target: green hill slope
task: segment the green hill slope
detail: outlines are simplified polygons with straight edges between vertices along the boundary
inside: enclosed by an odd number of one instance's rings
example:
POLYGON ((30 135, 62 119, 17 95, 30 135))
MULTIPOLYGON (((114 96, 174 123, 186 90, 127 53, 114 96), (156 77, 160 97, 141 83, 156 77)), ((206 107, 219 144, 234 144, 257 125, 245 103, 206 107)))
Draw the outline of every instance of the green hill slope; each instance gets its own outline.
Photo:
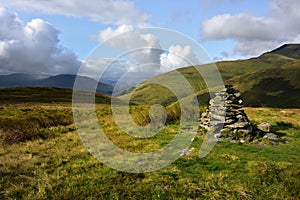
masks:
POLYGON ((276 107, 300 107, 300 60, 294 62, 284 65, 275 69, 269 69, 243 75, 226 81, 226 83, 234 85, 238 89, 242 92, 244 100, 245 105, 248 106, 276 107))
POLYGON ((284 45, 283 45, 276 49, 270 52, 270 53, 286 56, 291 58, 300 59, 300 53, 299 55, 300 49, 300 48, 299 44, 286 44, 284 45))
MULTIPOLYGON (((263 105, 275 107, 297 107, 297 100, 292 100, 295 98, 289 98, 285 101, 278 102, 272 99, 289 92, 292 92, 296 99, 299 97, 296 93, 299 86, 298 78, 297 77, 300 67, 300 63, 297 59, 297 55, 300 54, 300 45, 292 45, 284 45, 281 47, 270 52, 265 53, 258 57, 245 60, 228 61, 218 62, 216 64, 220 72, 225 84, 232 84, 242 90, 242 92, 248 92, 244 95, 247 99, 257 97, 256 93, 260 95, 262 91, 258 92, 257 88, 268 91, 268 90, 259 86, 255 86, 252 91, 252 87, 256 84, 265 84, 265 81, 269 82, 270 87, 274 85, 273 82, 287 86, 282 89, 285 92, 273 92, 278 90, 276 88, 270 89, 271 93, 267 94, 272 96, 266 100, 266 104, 264 101, 265 96, 263 96, 256 101, 246 101, 248 106, 256 106, 263 105), (267 79, 262 82, 261 83, 262 79, 267 79), (279 83, 278 81, 283 81, 283 83, 279 83)), ((128 98, 131 94, 131 103, 138 104, 158 104, 169 105, 177 101, 176 97, 168 88, 150 82, 156 81, 169 84, 175 87, 182 87, 182 86, 175 77, 178 72, 186 78, 199 98, 201 102, 206 102, 209 97, 207 93, 205 82, 197 70, 207 66, 198 66, 194 67, 188 67, 175 70, 152 78, 120 94, 119 98, 128 98)))

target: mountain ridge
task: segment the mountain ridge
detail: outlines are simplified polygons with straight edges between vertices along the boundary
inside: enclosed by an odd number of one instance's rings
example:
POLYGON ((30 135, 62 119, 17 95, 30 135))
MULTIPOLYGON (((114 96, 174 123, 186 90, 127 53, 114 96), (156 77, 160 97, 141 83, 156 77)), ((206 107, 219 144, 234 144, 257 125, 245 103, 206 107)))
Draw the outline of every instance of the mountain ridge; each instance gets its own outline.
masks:
POLYGON ((88 77, 84 76, 79 76, 71 74, 61 74, 52 76, 48 75, 31 74, 19 73, 13 73, 15 74, 4 75, 0 75, 0 88, 23 87, 27 86, 32 87, 52 87, 69 89, 73 89, 74 83, 76 78, 84 83, 84 85, 79 87, 83 90, 90 91, 90 88, 93 88, 93 86, 97 85, 96 93, 111 94, 113 89, 113 86, 100 82, 88 77))

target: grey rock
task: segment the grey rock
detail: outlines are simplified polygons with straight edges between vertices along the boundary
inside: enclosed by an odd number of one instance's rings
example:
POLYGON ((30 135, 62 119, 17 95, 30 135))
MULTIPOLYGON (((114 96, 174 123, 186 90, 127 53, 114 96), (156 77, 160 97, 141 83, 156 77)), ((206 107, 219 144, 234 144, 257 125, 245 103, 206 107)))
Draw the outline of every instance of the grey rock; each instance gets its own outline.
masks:
POLYGON ((266 122, 267 123, 262 123, 258 125, 258 128, 263 131, 266 132, 270 132, 271 128, 271 124, 266 122))
POLYGON ((195 148, 193 147, 191 148, 184 149, 180 151, 179 152, 179 156, 189 155, 195 148))
POLYGON ((241 93, 240 92, 236 92, 235 94, 234 92, 235 97, 240 97, 241 95, 241 93))
POLYGON ((270 141, 270 144, 273 146, 278 146, 279 144, 279 142, 274 141, 270 141))
POLYGON ((285 144, 289 145, 290 143, 288 141, 284 141, 284 145, 285 144))
POLYGON ((234 129, 238 129, 247 128, 249 124, 248 122, 239 122, 232 124, 228 125, 229 128, 234 129))
POLYGON ((279 140, 279 136, 273 133, 266 133, 266 136, 265 134, 264 138, 272 140, 279 140))

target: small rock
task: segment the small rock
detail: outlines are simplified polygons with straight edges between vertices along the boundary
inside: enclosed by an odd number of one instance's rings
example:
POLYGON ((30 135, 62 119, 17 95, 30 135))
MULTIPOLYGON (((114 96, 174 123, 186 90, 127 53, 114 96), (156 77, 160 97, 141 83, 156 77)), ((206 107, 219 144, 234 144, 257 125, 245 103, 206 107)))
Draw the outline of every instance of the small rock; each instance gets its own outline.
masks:
POLYGON ((235 97, 240 97, 241 95, 241 93, 240 92, 236 92, 235 94, 234 92, 235 97))
POLYGON ((279 144, 279 143, 274 141, 270 141, 270 144, 273 146, 278 146, 279 144))
POLYGON ((141 161, 136 162, 136 165, 140 165, 145 163, 147 161, 143 160, 139 160, 141 161))
POLYGON ((267 123, 262 123, 258 125, 258 128, 263 131, 266 132, 270 132, 271 126, 271 124, 266 122, 267 123))
POLYGON ((230 128, 235 129, 243 128, 247 127, 249 123, 247 122, 239 122, 235 123, 227 126, 230 128))
POLYGON ((284 145, 285 144, 289 145, 290 143, 288 141, 284 141, 284 145))
POLYGON ((180 151, 179 152, 180 157, 181 156, 188 155, 196 148, 193 147, 189 149, 187 148, 188 149, 184 149, 180 151))
POLYGON ((267 134, 263 137, 271 140, 279 140, 279 136, 273 133, 265 133, 267 134))

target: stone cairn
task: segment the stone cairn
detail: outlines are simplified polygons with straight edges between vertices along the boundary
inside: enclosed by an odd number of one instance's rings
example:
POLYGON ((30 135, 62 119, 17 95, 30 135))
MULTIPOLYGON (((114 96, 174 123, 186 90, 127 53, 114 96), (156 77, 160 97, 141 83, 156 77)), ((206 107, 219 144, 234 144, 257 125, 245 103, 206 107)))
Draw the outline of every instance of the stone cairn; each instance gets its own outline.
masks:
POLYGON ((237 90, 234 89, 232 85, 226 85, 224 89, 215 94, 214 98, 210 100, 209 105, 206 112, 202 113, 200 120, 200 127, 204 128, 209 130, 213 124, 218 133, 214 135, 217 138, 226 138, 231 140, 250 141, 256 136, 260 133, 252 124, 249 120, 243 109, 243 101, 241 98, 241 93, 237 90))

